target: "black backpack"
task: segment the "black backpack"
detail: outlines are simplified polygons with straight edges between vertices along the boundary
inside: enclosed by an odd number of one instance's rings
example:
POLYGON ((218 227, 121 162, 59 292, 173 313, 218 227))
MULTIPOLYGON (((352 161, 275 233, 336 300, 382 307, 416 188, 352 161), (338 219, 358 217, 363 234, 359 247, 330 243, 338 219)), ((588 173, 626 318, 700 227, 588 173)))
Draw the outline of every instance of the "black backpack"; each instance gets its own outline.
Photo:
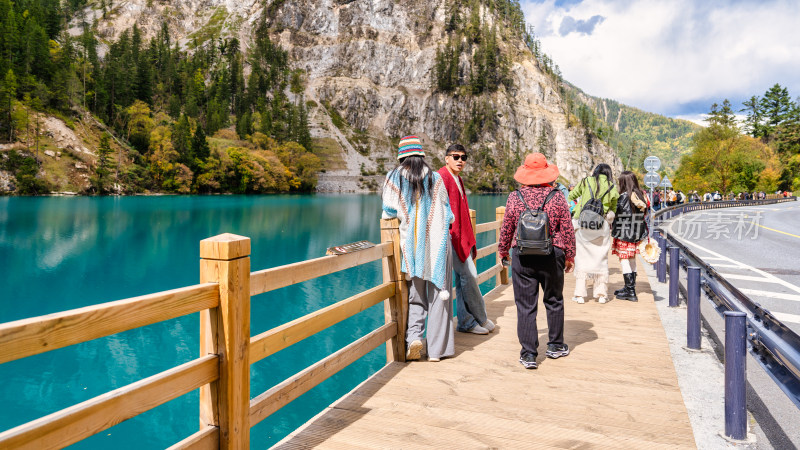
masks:
MULTIPOLYGON (((586 183, 591 197, 582 207, 578 218, 581 228, 584 228, 594 230, 599 230, 602 228, 605 214, 604 207, 602 200, 610 191, 613 187, 613 184, 610 184, 606 192, 602 195, 596 198, 593 193, 591 185, 587 179, 586 183)), ((599 189, 599 177, 597 177, 598 191, 599 189)))
POLYGON ((517 226, 516 233, 516 245, 519 255, 550 255, 553 251, 552 241, 549 226, 549 219, 547 214, 543 209, 545 204, 556 194, 561 192, 557 189, 553 189, 547 196, 541 206, 535 210, 531 210, 519 190, 516 191, 526 209, 520 215, 517 226))

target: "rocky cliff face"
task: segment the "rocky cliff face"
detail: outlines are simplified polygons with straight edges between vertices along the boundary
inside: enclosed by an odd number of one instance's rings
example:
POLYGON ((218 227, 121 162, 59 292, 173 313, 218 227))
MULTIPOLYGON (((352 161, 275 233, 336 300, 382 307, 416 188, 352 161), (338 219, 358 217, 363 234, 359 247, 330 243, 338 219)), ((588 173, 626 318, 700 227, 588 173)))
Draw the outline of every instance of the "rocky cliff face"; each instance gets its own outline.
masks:
MULTIPOLYGON (((462 129, 477 106, 494 113, 492 130, 483 133, 472 147, 487 146, 497 160, 506 160, 544 147, 545 153, 555 161, 567 179, 576 180, 588 172, 596 163, 605 162, 619 169, 622 165, 614 151, 579 128, 567 126, 561 98, 552 79, 541 71, 533 57, 521 42, 504 42, 504 51, 512 55, 513 88, 508 92, 502 87, 496 94, 477 97, 463 97, 433 92, 436 49, 445 38, 445 2, 380 0, 344 2, 311 0, 287 2, 275 11, 273 25, 280 29, 280 44, 289 50, 295 64, 306 71, 308 78, 305 98, 334 107, 353 130, 363 130, 371 138, 361 144, 368 147, 366 166, 369 170, 385 157, 388 166, 393 164, 394 147, 386 143, 405 134, 419 134, 429 149, 441 157, 447 145, 462 138, 462 129)), ((352 154, 351 143, 339 139, 340 144, 352 154)), ((492 18, 487 16, 483 19, 491 23, 492 18)))
MULTIPOLYGON (((529 152, 541 150, 558 165, 565 179, 576 181, 598 163, 605 162, 620 171, 622 166, 615 152, 582 128, 568 125, 561 97, 552 78, 542 72, 533 56, 519 39, 504 39, 500 44, 502 51, 510 57, 513 87, 478 96, 437 93, 434 88, 434 67, 437 49, 446 38, 445 30, 446 0, 274 0, 264 3, 254 0, 174 0, 168 1, 129 0, 117 3, 106 21, 101 20, 99 29, 108 37, 116 36, 129 25, 138 23, 146 36, 153 36, 165 18, 176 40, 186 45, 211 36, 236 36, 247 48, 249 32, 263 12, 275 33, 274 39, 290 53, 293 66, 305 71, 305 90, 303 98, 309 106, 313 136, 341 152, 343 164, 322 174, 318 188, 322 191, 348 191, 375 188, 381 174, 395 165, 396 140, 407 134, 417 134, 422 138, 429 155, 442 159, 446 146, 463 138, 463 129, 477 110, 490 112, 471 149, 485 148, 498 165, 511 160, 515 164, 529 152)), ((481 21, 491 25, 495 19, 484 9, 481 21)), ((480 171, 481 167, 472 166, 467 170, 480 171)))

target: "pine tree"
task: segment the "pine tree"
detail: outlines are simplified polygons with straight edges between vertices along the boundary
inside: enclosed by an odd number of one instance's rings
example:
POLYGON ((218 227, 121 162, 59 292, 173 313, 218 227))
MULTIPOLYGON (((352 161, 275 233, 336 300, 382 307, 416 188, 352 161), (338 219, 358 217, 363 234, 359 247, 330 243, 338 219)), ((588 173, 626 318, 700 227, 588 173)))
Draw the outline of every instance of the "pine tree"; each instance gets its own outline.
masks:
POLYGON ((792 108, 792 103, 787 88, 782 87, 777 83, 767 91, 762 99, 760 104, 765 122, 764 125, 764 136, 769 139, 773 138, 777 127, 788 118, 792 108))
POLYGON ((457 30, 459 26, 461 21, 460 14, 460 0, 451 0, 448 4, 446 14, 447 17, 445 25, 445 31, 449 33, 457 30))
POLYGON ((480 11, 481 5, 478 0, 472 0, 470 7, 470 16, 469 23, 467 29, 467 35, 470 42, 475 43, 480 42, 481 38, 481 24, 480 11))
POLYGON ((452 92, 457 88, 459 80, 458 68, 460 52, 460 48, 459 43, 449 39, 443 48, 437 49, 436 62, 434 67, 436 82, 436 87, 439 91, 446 92, 452 92))
POLYGON ((752 96, 750 99, 743 102, 744 108, 739 111, 742 112, 746 112, 746 117, 744 121, 744 131, 751 135, 753 137, 761 137, 763 133, 761 124, 762 120, 762 113, 760 101, 758 96, 752 96))
POLYGON ((0 74, 6 74, 9 69, 12 69, 12 63, 15 59, 14 57, 18 47, 19 31, 17 27, 16 14, 10 0, 0 0, 0 74))
POLYGON ((549 139, 547 131, 543 126, 542 129, 537 140, 537 151, 545 155, 549 155, 549 139))
POLYGON ((301 98, 297 114, 298 122, 296 135, 297 137, 297 143, 304 147, 307 151, 311 152, 313 148, 312 140, 309 127, 307 111, 301 98))
POLYGON ((8 69, 0 85, 0 116, 3 120, 0 123, 0 136, 6 137, 10 143, 14 140, 14 131, 15 127, 12 116, 14 100, 16 99, 17 87, 17 82, 16 77, 12 69, 8 69))
POLYGON ((49 39, 55 39, 61 34, 63 13, 60 0, 39 0, 39 4, 43 15, 41 23, 47 33, 49 39))
POLYGON ((228 42, 228 68, 230 75, 230 102, 233 113, 237 115, 244 111, 244 91, 245 85, 243 71, 242 56, 239 47, 240 45, 238 40, 234 38, 228 42))
POLYGON ((109 180, 110 170, 110 156, 112 152, 110 144, 110 137, 108 133, 103 133, 100 139, 100 144, 98 150, 98 161, 94 171, 94 176, 91 180, 96 193, 100 195, 107 193, 107 184, 109 180))
MULTIPOLYGON (((775 142, 777 150, 782 154, 787 156, 792 161, 787 164, 787 171, 794 172, 793 178, 800 175, 800 98, 797 102, 791 102, 789 110, 784 119, 776 128, 775 137, 775 142)), ((788 177, 785 177, 787 182, 784 189, 795 189, 790 185, 788 177)))
POLYGON ((252 123, 252 115, 248 110, 237 116, 236 125, 236 130, 237 134, 241 139, 245 139, 249 135, 253 134, 252 123))
POLYGON ((712 125, 716 125, 725 128, 736 128, 736 120, 729 100, 725 99, 721 107, 716 103, 712 104, 711 109, 705 121, 712 125))
POLYGON ((486 86, 490 92, 496 91, 500 84, 500 71, 499 50, 497 45, 496 32, 496 23, 490 31, 487 27, 484 27, 484 40, 485 44, 484 55, 485 79, 486 86))
POLYGON ((193 157, 203 163, 210 155, 210 149, 203 127, 198 125, 196 128, 195 133, 193 137, 191 146, 192 152, 193 157))

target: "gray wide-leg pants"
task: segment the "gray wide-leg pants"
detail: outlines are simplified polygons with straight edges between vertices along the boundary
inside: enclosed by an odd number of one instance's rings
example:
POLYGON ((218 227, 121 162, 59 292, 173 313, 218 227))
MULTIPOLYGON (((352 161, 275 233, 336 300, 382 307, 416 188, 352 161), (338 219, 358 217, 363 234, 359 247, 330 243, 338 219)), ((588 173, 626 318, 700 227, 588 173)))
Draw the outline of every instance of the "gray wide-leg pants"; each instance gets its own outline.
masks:
MULTIPOLYGON (((454 333, 452 315, 452 301, 449 297, 449 292, 445 289, 439 289, 431 282, 413 276, 407 283, 409 296, 408 325, 406 336, 407 345, 416 340, 422 340, 423 336, 427 336, 427 353, 429 357, 438 358, 453 356, 455 352, 454 347, 454 333)), ((448 281, 445 286, 451 286, 448 281)))
POLYGON ((484 325, 488 320, 484 300, 477 282, 477 273, 476 266, 470 254, 466 261, 462 262, 454 250, 451 250, 452 263, 455 274, 454 278, 456 287, 457 307, 458 331, 465 333, 477 325, 484 325))

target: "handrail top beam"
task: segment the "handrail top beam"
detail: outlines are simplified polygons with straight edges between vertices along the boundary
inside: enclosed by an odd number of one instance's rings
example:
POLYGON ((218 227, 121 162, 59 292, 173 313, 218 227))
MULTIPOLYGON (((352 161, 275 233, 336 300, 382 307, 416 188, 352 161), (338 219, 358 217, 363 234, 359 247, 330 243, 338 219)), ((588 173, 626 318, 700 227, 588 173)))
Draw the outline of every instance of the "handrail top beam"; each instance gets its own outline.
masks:
POLYGON ((253 296, 327 275, 375 261, 393 254, 393 247, 391 243, 381 243, 372 248, 342 255, 331 255, 252 272, 251 277, 250 295, 253 296))
POLYGON ((80 343, 197 312, 201 310, 216 307, 219 303, 219 292, 217 283, 206 283, 120 300, 0 324, 0 363, 6 362, 80 343))

